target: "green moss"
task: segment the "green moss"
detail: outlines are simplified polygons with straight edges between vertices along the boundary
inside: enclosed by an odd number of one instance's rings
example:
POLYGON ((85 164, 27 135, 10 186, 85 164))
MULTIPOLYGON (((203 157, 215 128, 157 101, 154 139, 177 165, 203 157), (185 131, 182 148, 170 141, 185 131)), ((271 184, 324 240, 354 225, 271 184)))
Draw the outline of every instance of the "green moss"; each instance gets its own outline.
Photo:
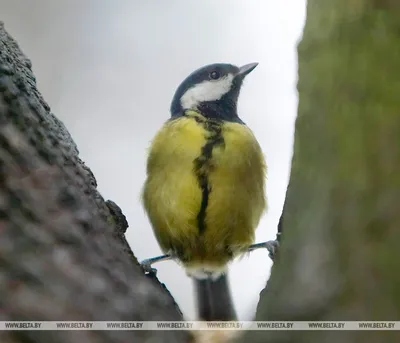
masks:
MULTIPOLYGON (((309 0, 307 20, 302 41, 299 45, 299 104, 291 178, 285 205, 283 242, 279 260, 274 267, 267 288, 262 294, 257 314, 259 320, 400 320, 400 19, 400 2, 388 0, 345 0, 327 1, 309 0), (326 292, 307 300, 307 288, 325 287, 326 292), (305 280, 299 267, 310 273, 311 280, 305 280), (312 258, 307 258, 307 252, 316 250, 312 258), (308 271, 306 267, 314 264, 314 270, 308 271), (320 258, 321 266, 316 262, 320 258)), ((324 342, 332 333, 262 333, 247 334, 245 340, 253 342, 277 341, 282 342, 324 342)), ((379 342, 379 332, 364 333, 342 332, 352 342, 379 342)), ((385 336, 385 342, 399 341, 400 333, 392 333, 385 336)))

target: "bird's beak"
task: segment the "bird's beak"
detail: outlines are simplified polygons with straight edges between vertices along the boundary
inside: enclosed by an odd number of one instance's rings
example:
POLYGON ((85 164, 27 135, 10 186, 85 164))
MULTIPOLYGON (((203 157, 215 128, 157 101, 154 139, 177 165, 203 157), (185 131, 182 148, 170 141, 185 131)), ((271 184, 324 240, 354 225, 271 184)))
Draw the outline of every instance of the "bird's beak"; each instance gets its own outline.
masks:
POLYGON ((238 72, 237 76, 239 76, 243 78, 256 68, 258 64, 257 62, 253 63, 250 63, 243 66, 239 68, 239 72, 238 72))

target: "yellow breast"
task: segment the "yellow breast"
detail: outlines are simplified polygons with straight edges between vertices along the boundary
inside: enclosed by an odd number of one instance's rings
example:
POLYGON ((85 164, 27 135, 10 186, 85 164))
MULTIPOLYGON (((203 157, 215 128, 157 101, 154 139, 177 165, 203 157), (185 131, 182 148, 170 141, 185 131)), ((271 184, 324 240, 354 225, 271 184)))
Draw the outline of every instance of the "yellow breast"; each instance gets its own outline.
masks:
POLYGON ((243 124, 227 122, 211 123, 196 112, 190 111, 186 116, 167 122, 157 134, 152 143, 149 154, 147 168, 147 177, 143 190, 143 203, 161 248, 166 252, 173 251, 186 266, 204 265, 217 267, 225 264, 254 241, 254 232, 262 214, 266 207, 265 192, 265 182, 266 166, 260 146, 250 129, 243 124), (208 198, 205 204, 205 194, 208 198))

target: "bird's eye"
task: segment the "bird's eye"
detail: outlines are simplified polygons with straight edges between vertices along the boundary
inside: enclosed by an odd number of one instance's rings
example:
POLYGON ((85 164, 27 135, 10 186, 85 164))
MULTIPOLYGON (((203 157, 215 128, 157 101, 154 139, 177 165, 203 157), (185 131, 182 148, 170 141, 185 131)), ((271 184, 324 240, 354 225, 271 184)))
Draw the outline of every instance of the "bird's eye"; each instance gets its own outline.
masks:
POLYGON ((210 78, 213 80, 218 80, 220 77, 220 73, 217 71, 212 71, 210 74, 210 78))

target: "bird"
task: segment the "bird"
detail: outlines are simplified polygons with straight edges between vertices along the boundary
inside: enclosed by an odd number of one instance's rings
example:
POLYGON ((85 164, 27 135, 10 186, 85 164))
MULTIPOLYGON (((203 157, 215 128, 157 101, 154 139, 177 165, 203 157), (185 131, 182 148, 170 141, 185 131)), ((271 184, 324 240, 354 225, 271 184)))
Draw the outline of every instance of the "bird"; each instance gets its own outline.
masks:
POLYGON ((227 270, 229 262, 250 250, 255 239, 255 231, 262 216, 267 211, 266 186, 267 165, 262 149, 253 132, 238 115, 238 100, 244 79, 257 67, 258 63, 250 63, 240 67, 226 63, 214 63, 199 68, 186 77, 176 90, 170 106, 170 116, 154 136, 148 151, 145 181, 142 192, 142 203, 161 249, 166 255, 145 261, 150 264, 160 260, 172 258, 180 263, 195 283, 199 320, 238 320, 230 294, 227 270))

